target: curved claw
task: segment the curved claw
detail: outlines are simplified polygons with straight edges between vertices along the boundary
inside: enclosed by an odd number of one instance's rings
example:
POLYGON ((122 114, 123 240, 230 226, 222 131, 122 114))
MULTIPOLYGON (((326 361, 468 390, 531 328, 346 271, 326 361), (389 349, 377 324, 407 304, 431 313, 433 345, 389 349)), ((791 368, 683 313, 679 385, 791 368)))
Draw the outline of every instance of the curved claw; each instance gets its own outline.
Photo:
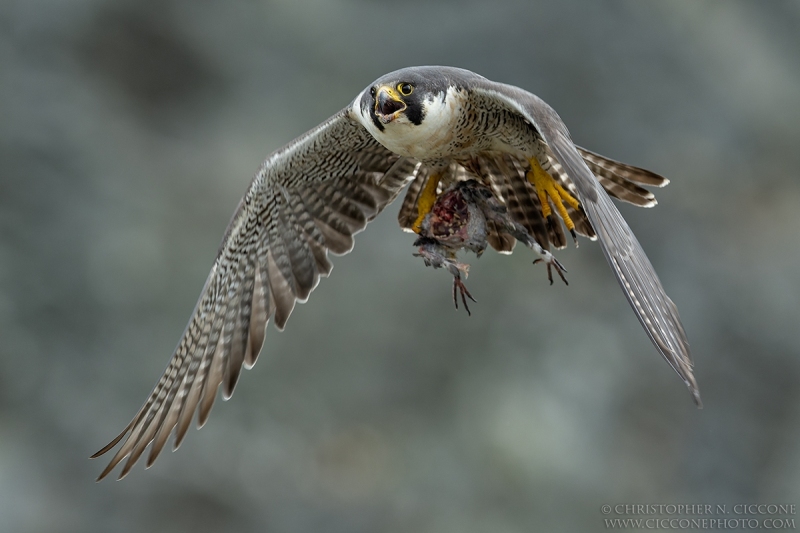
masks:
POLYGON ((570 285, 569 284, 564 274, 568 271, 564 267, 551 253, 547 252, 547 254, 544 258, 540 258, 533 261, 534 265, 540 262, 546 262, 548 278, 551 286, 553 284, 552 269, 554 268, 559 276, 566 285, 570 285))
POLYGON ((453 299, 456 309, 458 309, 457 289, 460 292, 461 298, 465 309, 470 317, 471 313, 467 304, 466 297, 468 297, 472 302, 478 303, 474 298, 469 292, 466 287, 461 280, 460 276, 454 276, 453 291, 453 299))
MULTIPOLYGON (((558 232, 557 226, 561 224, 556 220, 555 216, 551 214, 544 218, 549 230, 554 233, 558 232)), ((577 234, 574 228, 574 223, 572 228, 568 227, 568 230, 573 240, 573 242, 576 248, 579 247, 579 243, 578 239, 577 234)))

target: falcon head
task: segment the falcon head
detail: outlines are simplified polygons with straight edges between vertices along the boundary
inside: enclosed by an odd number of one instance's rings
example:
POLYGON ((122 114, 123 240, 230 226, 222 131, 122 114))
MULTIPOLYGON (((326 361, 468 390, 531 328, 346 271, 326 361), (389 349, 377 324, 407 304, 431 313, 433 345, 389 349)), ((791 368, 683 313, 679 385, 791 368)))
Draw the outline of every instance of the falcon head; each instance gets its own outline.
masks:
POLYGON ((412 67, 390 73, 380 78, 364 90, 354 103, 353 110, 362 124, 377 140, 396 153, 412 157, 421 157, 436 139, 447 137, 453 132, 464 94, 463 85, 464 78, 461 70, 445 67, 412 67))
POLYGON ((420 126, 433 102, 443 100, 449 85, 446 78, 442 76, 436 67, 412 67, 390 73, 378 79, 363 92, 359 103, 361 114, 366 115, 379 131, 384 131, 387 125, 393 123, 420 126))

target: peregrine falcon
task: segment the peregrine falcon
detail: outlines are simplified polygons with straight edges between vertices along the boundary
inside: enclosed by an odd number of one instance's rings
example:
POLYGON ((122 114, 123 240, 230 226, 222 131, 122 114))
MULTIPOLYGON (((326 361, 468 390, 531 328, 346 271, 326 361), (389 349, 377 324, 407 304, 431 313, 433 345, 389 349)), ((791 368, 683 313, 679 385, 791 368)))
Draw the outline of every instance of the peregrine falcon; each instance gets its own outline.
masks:
POLYGON ((269 319, 282 331, 297 301, 305 302, 321 278, 328 276, 332 268, 327 253, 346 254, 353 248, 353 238, 408 186, 399 214, 400 226, 419 235, 415 244, 427 264, 447 267, 454 275, 453 299, 457 289, 471 298, 459 278, 466 266, 454 260, 453 252, 463 248, 481 252, 487 243, 500 252, 510 252, 517 240, 525 244, 564 279, 564 269, 549 250, 567 244, 562 224, 576 242, 578 233, 598 242, 633 310, 656 348, 688 387, 697 406, 701 404, 686 336, 677 312, 635 236, 609 196, 641 206, 655 206, 655 196, 641 185, 664 187, 669 181, 647 170, 620 163, 574 145, 558 114, 538 97, 517 87, 494 82, 464 69, 427 66, 402 69, 383 76, 363 90, 347 107, 268 157, 257 172, 233 216, 192 316, 166 369, 140 410, 115 439, 91 457, 101 456, 125 440, 97 480, 102 479, 127 456, 120 478, 124 477, 152 442, 146 467, 152 465, 174 429, 174 450, 180 445, 196 411, 200 428, 206 421, 220 385, 225 399, 230 398, 242 368, 252 368, 262 347, 269 319), (447 239, 458 233, 461 237, 455 244, 447 239), (466 220, 481 220, 477 227, 466 220))

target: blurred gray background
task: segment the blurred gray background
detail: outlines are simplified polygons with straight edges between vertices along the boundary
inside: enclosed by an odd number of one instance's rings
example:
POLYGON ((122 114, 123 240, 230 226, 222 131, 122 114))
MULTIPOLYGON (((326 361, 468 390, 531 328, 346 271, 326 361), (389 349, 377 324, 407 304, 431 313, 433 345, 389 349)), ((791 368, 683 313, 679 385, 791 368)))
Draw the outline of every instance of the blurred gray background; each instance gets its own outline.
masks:
POLYGON ((250 2, 5 0, 1 10, 2 90, 0 211, 0 530, 12 532, 311 531, 358 532, 477 532, 588 531, 604 529, 600 505, 622 503, 797 503, 800 498, 800 245, 800 183, 800 3, 793 1, 392 2, 341 0, 250 2), (585 241, 558 254, 569 270, 570 286, 550 285, 529 251, 471 258, 472 317, 452 308, 450 276, 413 257, 413 237, 398 230, 395 205, 357 238, 354 253, 334 260, 334 272, 294 314, 282 334, 270 327, 259 364, 243 376, 232 401, 216 405, 206 429, 190 433, 178 454, 165 453, 149 472, 140 465, 122 482, 93 483, 105 462, 85 459, 123 429, 160 376, 193 308, 230 215, 264 157, 345 106, 367 83, 390 70, 416 64, 452 64, 530 90, 556 107, 579 144, 611 157, 652 169, 672 179, 653 210, 621 207, 683 315, 706 409, 696 410, 685 387, 654 349, 629 308, 596 245, 585 241))

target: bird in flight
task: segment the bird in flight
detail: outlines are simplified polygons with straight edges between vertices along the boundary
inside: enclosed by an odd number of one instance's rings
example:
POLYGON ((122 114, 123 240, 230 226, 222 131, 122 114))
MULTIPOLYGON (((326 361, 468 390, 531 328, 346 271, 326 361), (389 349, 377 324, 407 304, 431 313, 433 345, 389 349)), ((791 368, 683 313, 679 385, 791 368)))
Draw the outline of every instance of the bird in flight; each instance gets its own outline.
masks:
POLYGON ((657 350, 687 385, 697 406, 701 405, 688 344, 675 304, 669 299, 641 246, 609 196, 641 206, 656 205, 654 195, 642 186, 664 186, 669 182, 655 173, 609 159, 574 145, 562 120, 548 104, 529 92, 455 67, 409 67, 384 75, 362 91, 347 107, 268 157, 260 167, 235 212, 189 322, 166 369, 140 410, 115 439, 91 457, 99 457, 123 442, 97 480, 105 478, 117 464, 128 458, 118 478, 124 477, 151 443, 147 468, 155 461, 173 430, 177 450, 196 412, 198 428, 205 424, 220 385, 224 400, 231 396, 242 368, 252 368, 262 347, 269 320, 282 331, 296 303, 306 301, 321 277, 327 277, 332 269, 327 253, 346 254, 353 249, 353 237, 407 188, 399 214, 400 226, 417 234, 418 253, 429 266, 447 268, 454 276, 453 299, 460 293, 464 307, 471 296, 462 283, 467 267, 454 258, 461 248, 481 253, 488 245, 500 252, 511 252, 517 240, 532 249, 546 266, 552 284, 552 269, 566 282, 565 270, 549 250, 566 246, 565 228, 577 244, 577 234, 597 240, 628 301, 657 350))

